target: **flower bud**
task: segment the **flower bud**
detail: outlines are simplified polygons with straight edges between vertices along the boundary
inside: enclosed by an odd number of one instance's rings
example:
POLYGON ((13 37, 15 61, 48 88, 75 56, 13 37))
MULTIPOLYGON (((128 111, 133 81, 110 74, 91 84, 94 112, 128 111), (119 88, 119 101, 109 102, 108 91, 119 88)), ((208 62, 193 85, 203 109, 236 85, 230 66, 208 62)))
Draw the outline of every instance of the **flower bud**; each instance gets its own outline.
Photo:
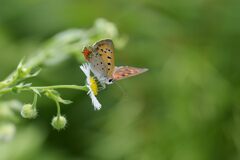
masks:
POLYGON ((51 124, 53 127, 54 128, 58 130, 64 129, 67 123, 67 121, 65 117, 63 116, 56 116, 54 117, 53 118, 51 124))
POLYGON ((22 117, 32 119, 36 118, 37 114, 37 112, 36 108, 33 107, 32 104, 25 104, 22 108, 21 113, 22 117))
POLYGON ((28 68, 22 67, 18 69, 18 74, 19 78, 24 78, 29 74, 29 70, 27 69, 28 68))

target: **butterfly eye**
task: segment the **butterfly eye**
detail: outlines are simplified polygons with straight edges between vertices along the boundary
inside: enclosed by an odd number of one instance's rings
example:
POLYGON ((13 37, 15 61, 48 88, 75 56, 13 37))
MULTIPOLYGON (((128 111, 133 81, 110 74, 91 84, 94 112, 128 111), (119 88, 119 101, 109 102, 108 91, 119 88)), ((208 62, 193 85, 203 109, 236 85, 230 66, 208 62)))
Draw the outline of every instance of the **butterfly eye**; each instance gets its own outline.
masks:
POLYGON ((113 82, 113 79, 109 79, 108 82, 111 83, 113 82))

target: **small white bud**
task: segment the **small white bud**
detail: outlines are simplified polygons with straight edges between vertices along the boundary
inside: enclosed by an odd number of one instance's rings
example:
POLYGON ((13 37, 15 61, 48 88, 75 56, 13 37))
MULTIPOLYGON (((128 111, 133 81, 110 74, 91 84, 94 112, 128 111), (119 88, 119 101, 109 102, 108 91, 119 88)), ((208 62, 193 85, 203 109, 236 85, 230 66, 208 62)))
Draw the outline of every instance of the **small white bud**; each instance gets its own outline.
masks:
POLYGON ((54 117, 53 118, 51 124, 53 127, 54 128, 58 130, 64 129, 67 123, 67 121, 65 117, 63 116, 56 116, 54 117))
POLYGON ((33 119, 37 117, 37 110, 31 105, 33 104, 25 104, 22 108, 21 112, 21 116, 24 118, 33 119))

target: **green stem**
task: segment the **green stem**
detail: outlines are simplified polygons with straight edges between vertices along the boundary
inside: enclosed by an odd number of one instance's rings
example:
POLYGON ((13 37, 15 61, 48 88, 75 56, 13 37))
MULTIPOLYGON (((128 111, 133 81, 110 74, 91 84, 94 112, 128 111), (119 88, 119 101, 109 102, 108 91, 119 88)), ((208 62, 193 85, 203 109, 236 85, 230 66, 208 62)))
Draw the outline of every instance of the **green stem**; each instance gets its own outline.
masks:
POLYGON ((12 91, 12 88, 6 88, 8 89, 4 89, 0 91, 0 96, 8 93, 12 91))
POLYGON ((61 110, 60 105, 58 101, 54 101, 56 102, 57 110, 57 114, 58 120, 60 118, 61 114, 61 110))
POLYGON ((35 110, 37 102, 38 95, 36 93, 34 94, 33 107, 35 110))
MULTIPOLYGON (((56 85, 52 86, 39 86, 33 87, 23 88, 19 88, 20 91, 27 91, 35 89, 39 90, 54 89, 73 89, 77 90, 88 91, 88 87, 86 86, 70 85, 56 85)), ((8 93, 12 91, 13 88, 5 88, 7 89, 0 90, 0 95, 3 95, 8 93)))
POLYGON ((35 89, 41 90, 50 89, 74 89, 79 90, 88 91, 88 88, 85 86, 71 85, 56 85, 52 86, 42 86, 44 87, 39 86, 27 88, 22 89, 24 90, 35 89))
POLYGON ((8 86, 15 84, 18 80, 18 76, 17 73, 18 75, 17 71, 14 71, 8 78, 1 82, 0 83, 0 89, 2 89, 8 86))

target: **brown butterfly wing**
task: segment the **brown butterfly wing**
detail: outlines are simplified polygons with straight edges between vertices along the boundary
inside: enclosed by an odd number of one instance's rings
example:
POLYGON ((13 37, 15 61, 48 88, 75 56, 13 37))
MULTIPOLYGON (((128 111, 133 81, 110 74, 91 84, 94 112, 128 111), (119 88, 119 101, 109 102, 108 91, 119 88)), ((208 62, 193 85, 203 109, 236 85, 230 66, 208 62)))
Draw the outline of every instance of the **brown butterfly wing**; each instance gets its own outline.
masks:
POLYGON ((112 40, 108 39, 103 39, 105 40, 102 40, 96 43, 93 47, 94 51, 99 54, 100 58, 101 56, 101 62, 102 60, 104 67, 105 65, 105 68, 107 75, 108 78, 111 78, 113 74, 115 68, 114 53, 114 46, 112 40))
POLYGON ((121 66, 119 67, 115 67, 115 70, 113 74, 113 79, 115 80, 119 80, 134 76, 141 74, 149 70, 146 68, 139 68, 127 66, 121 66))
POLYGON ((98 79, 100 81, 104 81, 105 77, 107 77, 107 69, 99 54, 96 52, 94 50, 90 58, 89 59, 90 64, 91 68, 91 69, 94 74, 98 79))

